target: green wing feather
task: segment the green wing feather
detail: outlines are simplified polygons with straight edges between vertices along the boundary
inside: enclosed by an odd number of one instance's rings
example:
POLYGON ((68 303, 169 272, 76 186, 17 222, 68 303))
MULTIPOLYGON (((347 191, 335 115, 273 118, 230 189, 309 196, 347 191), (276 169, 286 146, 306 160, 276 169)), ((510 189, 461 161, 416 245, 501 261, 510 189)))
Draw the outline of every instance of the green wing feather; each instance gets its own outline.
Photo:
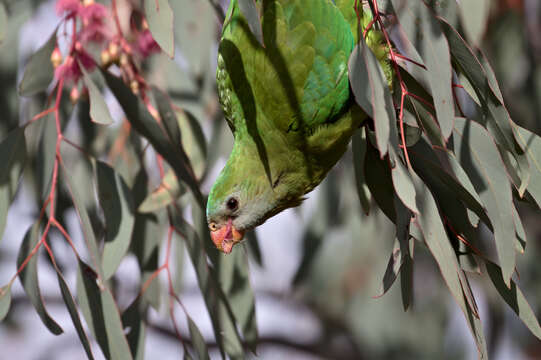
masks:
POLYGON ((349 23, 344 18, 337 7, 329 0, 311 1, 309 6, 303 0, 282 0, 278 1, 265 1, 261 5, 265 49, 261 47, 250 31, 238 7, 232 4, 223 32, 217 74, 220 98, 232 130, 236 133, 245 129, 245 121, 256 120, 259 130, 274 126, 291 138, 313 133, 321 125, 334 122, 349 106, 350 93, 347 72, 347 62, 354 45, 354 40, 349 23))

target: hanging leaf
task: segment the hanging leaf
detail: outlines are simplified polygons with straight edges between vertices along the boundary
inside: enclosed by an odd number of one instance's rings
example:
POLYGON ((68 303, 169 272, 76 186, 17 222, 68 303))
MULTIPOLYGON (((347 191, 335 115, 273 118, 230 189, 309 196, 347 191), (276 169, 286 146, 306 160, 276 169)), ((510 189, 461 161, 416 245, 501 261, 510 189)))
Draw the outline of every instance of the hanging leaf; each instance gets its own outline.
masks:
POLYGON ((487 25, 491 0, 462 0, 458 5, 460 13, 465 30, 468 39, 474 46, 478 47, 487 25))
POLYGON ((240 357, 244 354, 239 334, 236 329, 235 322, 228 303, 222 291, 216 282, 217 274, 212 274, 212 270, 207 262, 207 257, 204 245, 194 228, 190 224, 186 222, 174 207, 169 207, 170 220, 176 231, 180 234, 184 241, 196 273, 197 278, 213 327, 215 336, 221 352, 226 353, 233 358, 240 357))
POLYGON ((5 318, 9 310, 11 303, 11 285, 8 284, 0 289, 0 323, 5 318))
POLYGON ((245 18, 250 29, 252 33, 260 44, 265 48, 261 23, 259 13, 256 6, 255 0, 237 0, 239 8, 241 12, 245 18))
POLYGON ((96 171, 98 186, 98 193, 100 201, 104 214, 106 229, 102 260, 103 275, 105 280, 109 279, 116 271, 128 249, 130 244, 134 222, 134 209, 133 202, 130 190, 120 175, 105 163, 98 161, 96 164, 96 171))
POLYGON ((430 11, 426 6, 420 6, 421 21, 421 38, 420 51, 427 69, 427 76, 431 88, 438 121, 444 139, 448 139, 452 132, 455 113, 451 82, 452 76, 452 72, 449 48, 447 41, 442 31, 438 22, 430 11))
POLYGON ((524 128, 517 126, 518 132, 517 136, 518 140, 524 148, 530 167, 532 174, 527 189, 537 203, 538 206, 541 207, 541 137, 524 128))
POLYGON ((131 352, 125 336, 118 308, 112 295, 92 268, 79 260, 77 275, 77 299, 87 324, 107 359, 133 359, 131 352))
POLYGON ((219 282, 223 290, 225 297, 227 298, 234 316, 241 328, 245 343, 251 351, 255 353, 258 338, 258 334, 255 313, 255 300, 253 291, 252 291, 249 279, 249 269, 246 251, 236 251, 229 255, 219 254, 219 260, 216 265, 216 271, 219 276, 219 282))
POLYGON ((512 212, 512 194, 510 184, 504 166, 492 137, 477 123, 461 118, 456 118, 453 140, 457 158, 468 175, 481 199, 493 226, 494 234, 498 255, 507 284, 510 285, 510 280, 515 268, 515 231, 512 212))
POLYGON ((491 72, 487 64, 484 66, 469 46, 462 38, 455 29, 442 19, 440 19, 440 23, 448 40, 453 60, 468 79, 474 88, 477 96, 481 103, 483 115, 483 123, 492 135, 499 146, 512 154, 520 168, 521 176, 519 183, 514 183, 519 193, 526 188, 530 177, 530 172, 526 156, 515 138, 516 125, 512 121, 503 103, 499 89, 494 87, 495 79, 491 80, 492 75, 487 75, 487 69, 491 72))
POLYGON ((175 49, 174 44, 173 19, 173 13, 168 0, 144 0, 144 8, 150 31, 155 40, 161 48, 169 57, 173 58, 175 49))
POLYGON ((53 79, 54 69, 50 59, 53 51, 56 45, 56 29, 45 44, 31 56, 26 66, 22 80, 19 85, 18 91, 20 96, 30 96, 42 91, 46 90, 53 79))
POLYGON ((4 2, 0 3, 0 44, 2 44, 5 40, 8 28, 8 19, 7 12, 5 6, 4 2))
POLYGON ((79 189, 75 185, 73 178, 69 175, 65 168, 62 167, 61 173, 63 176, 63 180, 67 187, 73 201, 74 207, 78 216, 86 246, 89 252, 92 263, 99 274, 103 274, 101 258, 94 232, 89 216, 79 189))
POLYGON ((358 196, 363 210, 366 215, 368 215, 370 211, 370 194, 364 173, 365 165, 365 159, 367 143, 365 128, 361 128, 354 133, 352 139, 353 161, 355 172, 356 187, 358 196))
POLYGON ((263 258, 261 250, 259 244, 259 240, 257 234, 255 230, 249 231, 246 234, 247 241, 246 242, 246 247, 251 255, 252 255, 253 260, 255 260, 256 264, 260 266, 261 267, 263 267, 263 258))
POLYGON ((199 206, 203 206, 203 197, 201 193, 196 179, 188 159, 184 151, 171 141, 166 134, 146 108, 145 104, 128 89, 122 80, 106 72, 102 72, 105 78, 107 83, 123 109, 128 119, 136 131, 146 137, 158 153, 161 154, 173 169, 178 178, 186 183, 198 201, 199 206))
POLYGON ((80 68, 83 74, 83 79, 84 83, 87 88, 89 93, 90 109, 90 117, 92 121, 98 124, 103 125, 109 125, 114 122, 109 111, 109 109, 100 91, 97 86, 93 81, 84 66, 79 61, 78 63, 80 68))
POLYGON ((125 329, 126 337, 130 347, 132 354, 134 354, 134 360, 144 360, 145 353, 146 325, 144 319, 146 311, 146 306, 141 302, 140 297, 137 297, 127 309, 123 313, 121 318, 125 329))
POLYGON ((480 359, 487 359, 487 349, 482 327, 478 316, 474 310, 474 300, 465 301, 470 291, 464 275, 460 269, 458 263, 455 253, 449 242, 443 224, 439 215, 439 211, 432 195, 420 178, 413 174, 413 180, 415 184, 417 197, 417 204, 420 211, 419 215, 416 220, 423 237, 437 264, 447 285, 465 316, 469 327, 476 342, 480 359))
POLYGON ((138 208, 138 212, 145 213, 149 213, 166 207, 186 192, 186 188, 180 183, 172 170, 167 171, 160 184, 152 193, 148 195, 138 208))
POLYGON ((53 265, 56 271, 59 284, 64 302, 67 308, 77 333, 88 359, 93 360, 94 358, 91 348, 89 340, 85 331, 82 324, 75 302, 74 298, 62 274, 56 265, 53 265))
POLYGON ((2 167, 0 174, 0 241, 5 228, 8 209, 12 202, 18 187, 19 181, 25 165, 27 153, 26 148, 26 142, 23 128, 17 128, 7 134, 0 144, 0 163, 2 167))
POLYGON ((206 342, 197 326, 193 320, 187 315, 189 331, 190 333, 190 337, 192 341, 193 347, 195 349, 198 359, 206 360, 210 359, 206 342))
POLYGON ((36 223, 28 229, 21 245, 17 259, 17 268, 24 266, 23 270, 19 273, 19 279, 29 299, 45 326, 55 335, 59 335, 63 333, 62 329, 55 320, 53 320, 47 311, 44 304, 39 285, 37 264, 38 260, 38 252, 33 253, 40 239, 40 232, 39 223, 36 223), (32 254, 32 257, 25 263, 26 259, 32 254))
POLYGON ((541 339, 541 328, 534 312, 525 298, 522 292, 517 286, 514 281, 511 281, 510 286, 508 285, 500 267, 492 262, 485 260, 487 272, 496 289, 504 300, 517 315, 528 328, 537 338, 541 339))
POLYGON ((376 57, 363 40, 354 49, 350 56, 348 64, 350 83, 357 103, 374 121, 376 133, 377 146, 382 157, 387 153, 390 135, 390 128, 395 126, 396 118, 391 95, 384 73, 376 57))

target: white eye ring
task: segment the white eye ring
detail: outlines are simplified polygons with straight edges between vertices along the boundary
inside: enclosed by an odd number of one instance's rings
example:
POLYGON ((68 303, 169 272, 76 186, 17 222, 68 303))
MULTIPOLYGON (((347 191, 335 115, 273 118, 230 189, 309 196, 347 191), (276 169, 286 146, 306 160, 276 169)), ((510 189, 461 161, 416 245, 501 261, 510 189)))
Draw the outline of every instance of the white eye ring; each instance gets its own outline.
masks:
POLYGON ((218 230, 218 228, 216 224, 217 223, 211 222, 208 227, 209 227, 210 231, 214 231, 218 230))

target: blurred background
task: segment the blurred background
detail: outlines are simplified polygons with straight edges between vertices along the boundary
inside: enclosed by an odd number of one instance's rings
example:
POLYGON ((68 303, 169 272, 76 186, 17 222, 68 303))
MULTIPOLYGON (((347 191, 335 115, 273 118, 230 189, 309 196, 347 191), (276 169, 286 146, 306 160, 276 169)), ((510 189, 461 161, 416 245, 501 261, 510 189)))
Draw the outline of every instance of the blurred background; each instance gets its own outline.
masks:
MULTIPOLYGON (((251 283, 256 295, 256 312, 259 334, 258 359, 476 359, 477 352, 463 316, 442 280, 436 265, 423 245, 417 244, 415 254, 413 307, 403 312, 399 280, 384 297, 377 298, 394 238, 394 225, 382 214, 373 210, 368 216, 361 210, 355 189, 352 156, 349 151, 326 179, 300 208, 286 211, 256 229, 261 253, 260 265, 250 251, 251 283)), ((208 0, 172 0, 171 5, 179 17, 175 19, 176 57, 172 60, 162 54, 153 55, 144 65, 148 81, 167 91, 176 104, 189 110, 200 123, 209 145, 206 174, 203 189, 207 192, 225 161, 232 146, 232 137, 220 111, 215 90, 215 65, 220 24, 214 9, 208 0)), ((515 122, 541 136, 541 3, 537 0, 493 0, 482 46, 497 75, 509 110, 515 122)), ((44 109, 45 97, 19 98, 16 90, 29 56, 47 40, 59 21, 54 9, 55 1, 21 0, 4 0, 9 15, 7 35, 0 47, 0 139, 4 138, 7 131, 44 109)), ((55 274, 42 257, 39 275, 45 301, 51 314, 67 332, 55 338, 41 323, 18 282, 13 285, 12 307, 7 319, 0 323, 0 359, 81 359, 85 356, 59 292, 55 274)), ((490 284, 478 280, 471 275, 472 286, 477 298, 492 359, 541 359, 541 344, 499 298, 490 284)), ((6 283, 15 272, 17 252, 26 230, 35 219, 40 197, 33 192, 32 176, 39 177, 39 171, 28 170, 15 202, 10 208, 6 230, 0 243, 0 284, 6 283)), ((518 282, 537 315, 541 317, 541 218, 539 210, 526 204, 518 206, 528 237, 527 252, 517 257, 518 282)), ((178 273, 182 274, 177 283, 180 298, 213 350, 213 357, 219 357, 209 320, 190 261, 181 248, 175 250, 178 273)), ((145 359, 178 359, 183 349, 175 336, 164 299, 160 311, 150 310, 145 359)), ((140 279, 135 255, 127 255, 116 276, 116 297, 121 309, 125 309, 138 290, 140 279)), ((89 137, 80 131, 100 132, 109 143, 120 131, 121 115, 118 105, 109 94, 106 98, 117 122, 109 128, 96 130, 70 125, 67 130, 83 141, 89 137)), ((65 273, 70 287, 75 288, 75 263, 64 244, 58 241, 54 246, 65 266, 65 273)), ((76 244, 82 242, 75 213, 69 209, 62 215, 76 244)), ((34 168, 42 161, 38 136, 26 138, 35 156, 30 165, 34 168)), ((184 316, 178 313, 181 333, 189 338, 184 316)), ((73 113, 88 105, 81 100, 73 113)), ((97 359, 104 357, 95 346, 97 359)), ((154 233, 158 240, 165 234, 154 233)), ((197 148, 190 155, 197 158, 197 148)), ((228 7, 226 0, 219 6, 228 7)))

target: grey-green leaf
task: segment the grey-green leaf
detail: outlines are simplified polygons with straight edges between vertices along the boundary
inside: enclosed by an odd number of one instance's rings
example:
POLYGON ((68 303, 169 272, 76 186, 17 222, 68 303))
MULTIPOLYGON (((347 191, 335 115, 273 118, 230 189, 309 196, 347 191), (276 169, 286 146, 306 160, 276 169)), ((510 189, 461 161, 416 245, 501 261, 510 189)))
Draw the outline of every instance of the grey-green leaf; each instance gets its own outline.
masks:
POLYGON ((467 302, 465 298, 469 296, 469 286, 466 282, 465 276, 460 268, 453 248, 450 243, 444 228, 435 200, 430 191, 419 177, 413 173, 412 175, 416 190, 417 205, 420 211, 417 217, 417 223, 424 239, 438 265, 444 279, 447 285, 465 316, 473 336, 476 342, 480 359, 487 359, 487 349, 482 327, 473 305, 468 303, 474 303, 473 299, 467 302))
POLYGON ((5 6, 5 5, 2 1, 0 4, 0 44, 2 44, 6 37, 6 35, 8 27, 8 19, 7 12, 5 6))
POLYGON ((452 73, 449 46, 438 22, 426 6, 420 6, 420 12, 422 21, 421 42, 420 50, 426 66, 428 80, 431 88, 438 121, 443 136, 446 140, 452 133, 454 118, 454 100, 452 90, 452 73))
POLYGON ((534 312, 528 303, 522 292, 515 283, 514 281, 511 281, 510 287, 508 287, 503 276, 501 268, 497 265, 487 260, 485 262, 488 275, 499 293, 503 299, 537 338, 541 339, 541 328, 534 312))
POLYGON ((364 173, 365 165, 365 158, 366 154, 367 140, 364 127, 354 133, 352 140, 353 160, 355 172, 355 177, 357 188, 357 193, 364 213, 368 215, 370 210, 370 194, 364 173))
POLYGON ((482 36, 486 28, 491 2, 490 0, 463 0, 458 3, 460 13, 466 34, 470 42, 476 46, 478 46, 482 36))
POLYGON ((19 85, 18 91, 21 96, 30 96, 42 91, 46 90, 53 79, 54 69, 50 59, 52 53, 56 45, 56 28, 55 30, 46 43, 35 53, 31 56, 26 66, 22 81, 19 85))
POLYGON ((121 360, 132 360, 132 355, 124 333, 123 327, 118 309, 114 299, 110 291, 105 286, 98 277, 94 270, 80 260, 77 275, 77 298, 87 324, 107 359, 121 360))
POLYGON ((0 322, 5 318, 9 310, 11 303, 11 286, 7 285, 1 288, 0 289, 0 322))
POLYGON ((83 327, 75 302, 74 298, 62 274, 56 265, 54 265, 56 271, 59 284, 64 302, 67 308, 75 328, 79 338, 89 360, 93 360, 94 358, 88 337, 83 327))
POLYGON ((205 340, 202 335, 194 321, 187 314, 188 324, 189 330, 192 343, 197 355, 198 359, 206 360, 210 359, 207 346, 205 340))
POLYGON ((148 213, 153 212, 159 209, 164 208, 180 197, 180 196, 186 192, 186 188, 180 183, 172 170, 168 170, 162 180, 161 184, 151 193, 146 197, 137 210, 142 213, 148 213))
POLYGON ((97 86, 91 78, 84 66, 79 62, 79 66, 83 74, 83 80, 87 88, 89 93, 90 107, 90 117, 92 121, 98 124, 105 125, 109 125, 113 123, 113 120, 110 113, 107 105, 100 91, 97 86))
POLYGON ((537 203, 540 208, 541 206, 541 137, 524 128, 517 126, 518 133, 517 136, 518 140, 524 148, 531 170, 531 177, 528 185, 527 190, 530 193, 537 203))
POLYGON ((19 278, 24 289, 28 297, 45 326, 55 335, 60 335, 63 331, 56 321, 51 318, 45 307, 39 286, 38 273, 38 258, 39 254, 37 251, 32 254, 32 253, 39 241, 40 231, 39 223, 36 223, 28 229, 20 248, 17 260, 17 268, 21 268, 21 266, 25 265, 23 270, 19 274, 19 278), (33 256, 24 264, 25 261, 31 254, 33 256))
POLYGON ((134 210, 133 202, 130 190, 120 175, 116 172, 108 165, 98 160, 96 167, 96 171, 98 183, 98 193, 106 224, 105 244, 103 250, 102 260, 103 274, 105 280, 109 279, 115 272, 128 249, 130 244, 134 223, 134 210))
POLYGON ((510 285, 510 280, 515 267, 515 230, 512 212, 512 195, 511 186, 498 150, 489 133, 476 122, 460 118, 456 118, 453 138, 456 155, 462 167, 468 175, 481 199, 493 226, 494 234, 498 255, 507 284, 510 285))
POLYGON ((65 168, 62 167, 62 171, 63 179, 67 187, 73 201, 76 212, 78 216, 86 246, 95 269, 97 269, 98 274, 104 274, 101 265, 101 256, 99 252, 96 237, 86 207, 80 192, 81 190, 76 187, 73 178, 68 173, 65 168))
POLYGON ((2 237, 6 223, 8 209, 14 197, 19 184, 19 180, 23 171, 26 159, 26 143, 24 133, 24 128, 17 128, 7 134, 7 135, 0 144, 0 163, 2 167, 0 174, 0 240, 2 237))
POLYGON ((105 78, 107 83, 123 109, 128 119, 136 131, 146 137, 158 153, 161 154, 173 169, 178 178, 186 183, 198 201, 198 206, 203 206, 204 201, 192 168, 187 156, 177 144, 174 144, 157 122, 148 111, 144 103, 132 93, 120 79, 106 72, 102 72, 105 78))
POLYGON ((376 133, 377 146, 382 157, 387 153, 390 135, 390 126, 396 126, 396 119, 395 112, 391 95, 386 78, 376 57, 363 40, 354 49, 350 57, 348 64, 350 82, 357 104, 374 120, 376 133))
POLYGON ((150 31, 155 40, 164 52, 172 58, 174 57, 174 52, 175 48, 174 43, 173 20, 173 13, 168 0, 144 0, 144 8, 150 31))

